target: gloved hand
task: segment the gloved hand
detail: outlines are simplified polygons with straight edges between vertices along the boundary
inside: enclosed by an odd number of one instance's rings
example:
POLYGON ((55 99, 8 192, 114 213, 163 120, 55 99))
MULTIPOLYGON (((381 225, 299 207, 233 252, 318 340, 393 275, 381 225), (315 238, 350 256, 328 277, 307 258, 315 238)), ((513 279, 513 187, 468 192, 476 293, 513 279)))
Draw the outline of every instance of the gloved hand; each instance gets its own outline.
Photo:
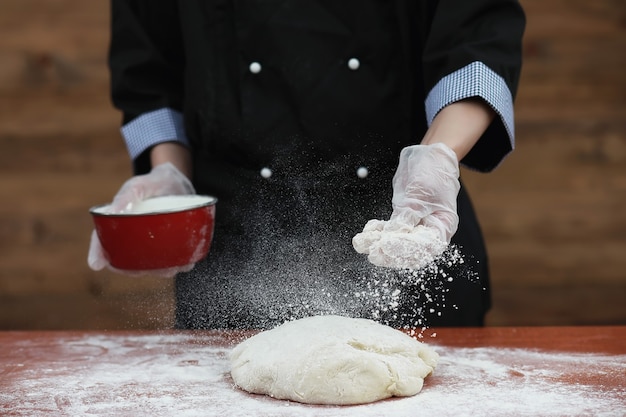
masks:
POLYGON ((399 165, 393 179, 392 215, 388 221, 370 220, 361 232, 353 238, 353 246, 357 252, 367 254, 369 261, 378 266, 401 268, 419 268, 427 264, 444 251, 458 227, 458 218, 456 200, 460 188, 459 177, 459 165, 455 152, 445 144, 437 143, 428 145, 415 145, 404 148, 400 154, 399 165))
MULTIPOLYGON (((109 213, 120 213, 131 212, 135 204, 152 197, 171 195, 178 195, 195 194, 195 190, 190 180, 171 163, 164 163, 155 167, 147 174, 132 177, 124 183, 114 198, 108 210, 109 213)), ((180 272, 190 271, 194 264, 178 267, 158 270, 140 271, 122 271, 111 266, 104 256, 102 247, 95 230, 92 233, 88 257, 88 263, 91 269, 98 271, 107 268, 118 273, 135 276, 146 274, 167 277, 171 277, 180 272)))

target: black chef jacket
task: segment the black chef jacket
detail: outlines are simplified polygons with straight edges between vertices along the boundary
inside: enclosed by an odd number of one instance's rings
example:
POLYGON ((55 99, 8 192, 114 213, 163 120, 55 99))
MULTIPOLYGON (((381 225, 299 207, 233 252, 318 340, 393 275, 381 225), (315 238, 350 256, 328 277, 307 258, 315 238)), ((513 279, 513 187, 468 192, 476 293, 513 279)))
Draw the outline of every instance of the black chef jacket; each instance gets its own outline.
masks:
MULTIPOLYGON (((183 113, 194 163, 193 181, 197 192, 218 197, 215 236, 209 256, 191 271, 176 277, 176 325, 180 328, 267 328, 291 318, 332 313, 373 318, 394 326, 445 325, 481 325, 490 304, 487 258, 480 230, 466 191, 462 188, 457 201, 461 225, 452 242, 464 255, 462 262, 445 257, 424 271, 412 274, 372 266, 351 248, 351 239, 370 218, 387 219, 391 211, 391 182, 401 148, 418 143, 427 128, 424 98, 444 77, 474 62, 482 62, 504 80, 512 95, 516 91, 520 68, 520 46, 525 16, 516 0, 385 1, 283 0, 151 1, 113 0, 110 59, 113 103, 123 111, 125 124, 155 109, 169 108, 183 113), (355 173, 359 167, 367 167, 368 176, 360 179, 355 173)), ((462 163, 484 172, 493 169, 513 147, 501 118, 497 118, 462 163)), ((147 151, 133 161, 137 174, 150 170, 147 151)))

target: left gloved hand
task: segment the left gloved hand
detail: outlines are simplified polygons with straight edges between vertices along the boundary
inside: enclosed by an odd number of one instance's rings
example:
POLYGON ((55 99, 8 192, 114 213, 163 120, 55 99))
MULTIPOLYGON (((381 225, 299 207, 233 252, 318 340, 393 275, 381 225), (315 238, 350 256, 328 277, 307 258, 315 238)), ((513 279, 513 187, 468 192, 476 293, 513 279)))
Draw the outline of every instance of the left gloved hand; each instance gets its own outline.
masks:
MULTIPOLYGON (((120 213, 131 212, 136 204, 149 198, 158 196, 195 194, 195 190, 190 180, 171 163, 165 163, 155 167, 147 174, 135 176, 125 182, 115 196, 109 208, 109 213, 120 213)), ((165 277, 172 277, 179 272, 186 272, 192 269, 194 264, 158 270, 140 271, 134 271, 120 270, 112 267, 104 255, 102 246, 95 230, 91 236, 88 258, 88 263, 91 269, 97 271, 107 268, 119 274, 134 276, 146 274, 165 277)))
POLYGON ((419 268, 430 262, 444 251, 458 227, 458 218, 456 200, 460 188, 459 177, 459 164, 455 152, 445 144, 436 143, 428 145, 415 145, 404 148, 400 155, 398 168, 393 179, 392 215, 388 221, 374 220, 368 221, 362 232, 353 237, 353 246, 357 252, 367 254, 369 261, 378 266, 401 268, 419 268))

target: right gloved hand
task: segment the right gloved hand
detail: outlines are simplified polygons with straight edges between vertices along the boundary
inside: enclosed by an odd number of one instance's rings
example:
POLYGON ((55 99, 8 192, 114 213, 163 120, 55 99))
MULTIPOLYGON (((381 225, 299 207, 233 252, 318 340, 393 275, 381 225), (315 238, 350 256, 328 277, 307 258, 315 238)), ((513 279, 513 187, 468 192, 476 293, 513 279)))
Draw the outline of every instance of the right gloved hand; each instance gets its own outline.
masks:
MULTIPOLYGON (((108 211, 110 213, 120 213, 131 212, 134 205, 149 198, 170 195, 182 195, 195 194, 195 190, 190 180, 171 163, 165 163, 155 167, 147 174, 132 177, 124 183, 113 199, 108 211)), ((126 275, 139 275, 148 274, 166 277, 171 277, 180 272, 186 272, 193 268, 193 264, 184 266, 159 270, 141 271, 125 271, 117 269, 111 266, 104 256, 103 250, 95 229, 92 233, 88 257, 88 263, 91 269, 98 271, 107 268, 115 272, 126 275)))
POLYGON ((357 252, 367 254, 370 262, 377 266, 419 269, 444 251, 458 227, 458 219, 456 199, 460 188, 459 177, 459 165, 455 152, 442 142, 429 145, 415 145, 404 148, 400 155, 398 168, 393 179, 393 211, 389 221, 369 220, 362 232, 353 237, 353 246, 357 252))

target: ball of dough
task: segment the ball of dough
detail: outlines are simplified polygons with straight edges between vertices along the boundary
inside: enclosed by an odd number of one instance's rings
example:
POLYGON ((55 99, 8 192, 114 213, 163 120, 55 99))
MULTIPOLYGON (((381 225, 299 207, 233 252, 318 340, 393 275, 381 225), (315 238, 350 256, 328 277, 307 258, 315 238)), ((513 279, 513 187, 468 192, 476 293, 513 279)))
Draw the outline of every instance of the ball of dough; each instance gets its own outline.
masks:
POLYGON ((438 354, 426 345, 397 330, 370 320, 329 315, 311 317, 288 322, 273 329, 259 333, 236 346, 231 353, 231 374, 236 385, 249 392, 304 403, 334 405, 363 404, 395 396, 413 396, 422 389, 424 378, 433 372, 439 358, 438 354))

